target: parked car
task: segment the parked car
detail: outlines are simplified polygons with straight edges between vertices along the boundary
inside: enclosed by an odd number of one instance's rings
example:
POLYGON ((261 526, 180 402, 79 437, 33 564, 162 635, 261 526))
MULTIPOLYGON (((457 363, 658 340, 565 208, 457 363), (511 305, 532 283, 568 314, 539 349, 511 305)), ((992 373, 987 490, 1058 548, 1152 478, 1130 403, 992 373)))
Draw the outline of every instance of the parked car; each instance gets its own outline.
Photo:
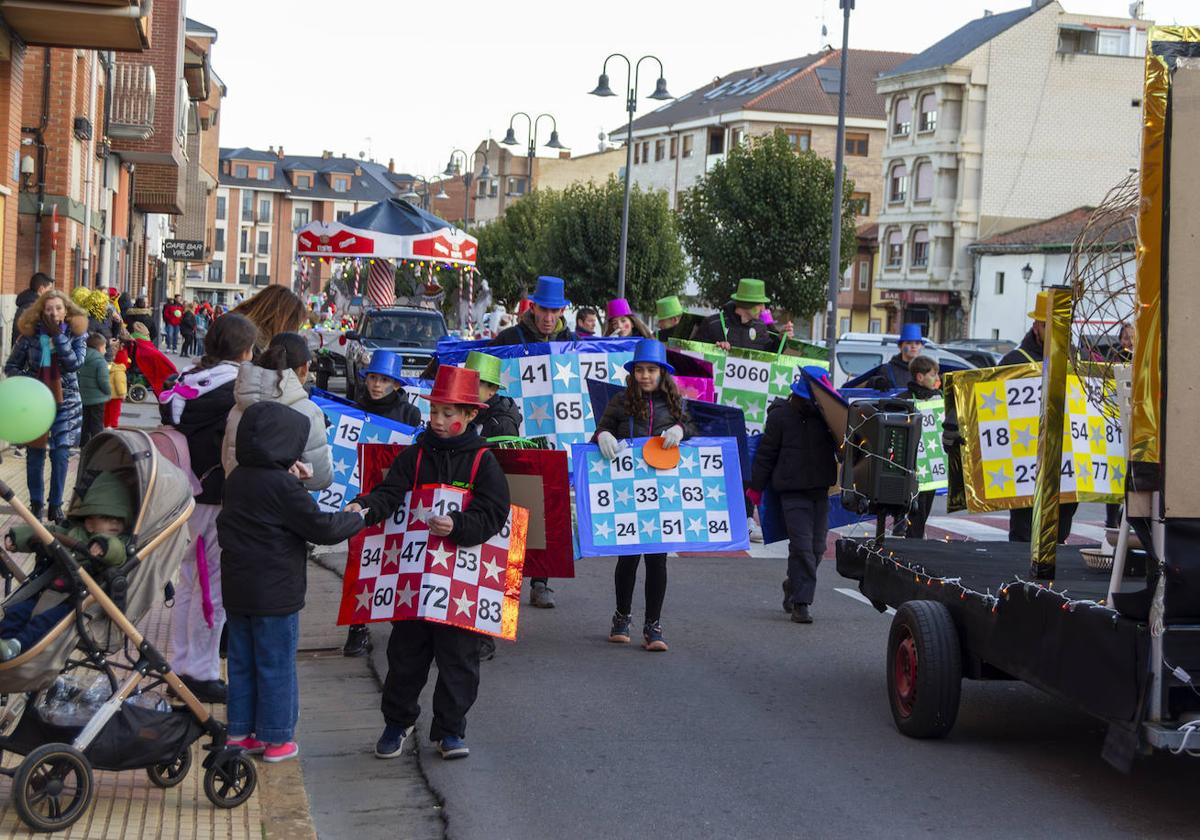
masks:
POLYGON ((402 354, 403 375, 417 377, 424 370, 434 355, 438 340, 447 335, 447 328, 442 314, 435 310, 406 307, 391 307, 369 310, 362 316, 357 328, 346 332, 346 397, 354 400, 359 383, 358 372, 369 366, 372 353, 378 349, 389 349, 402 354))
MULTIPOLYGON (((836 363, 833 368, 834 385, 840 387, 846 382, 862 375, 887 362, 898 350, 896 343, 898 336, 883 334, 863 334, 849 333, 838 340, 835 353, 836 363)), ((978 366, 970 361, 931 342, 927 342, 924 353, 936 358, 942 371, 970 369, 978 366)))
POLYGON ((977 367, 981 368, 998 366, 1002 357, 1007 351, 999 352, 976 346, 966 346, 956 343, 941 348, 965 359, 977 367))

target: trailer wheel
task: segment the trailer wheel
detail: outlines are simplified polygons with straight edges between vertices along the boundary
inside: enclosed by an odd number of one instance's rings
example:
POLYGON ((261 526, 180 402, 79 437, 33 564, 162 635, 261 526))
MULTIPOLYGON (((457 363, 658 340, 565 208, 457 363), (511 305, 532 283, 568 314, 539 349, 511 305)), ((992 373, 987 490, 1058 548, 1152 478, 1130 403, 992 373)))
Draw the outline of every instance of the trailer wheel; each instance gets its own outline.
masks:
POLYGON ((939 602, 919 600, 904 603, 896 612, 889 635, 887 658, 887 680, 889 701, 895 724, 902 734, 916 738, 939 738, 949 733, 955 723, 960 699, 962 673, 961 652, 957 630, 949 610, 939 602))

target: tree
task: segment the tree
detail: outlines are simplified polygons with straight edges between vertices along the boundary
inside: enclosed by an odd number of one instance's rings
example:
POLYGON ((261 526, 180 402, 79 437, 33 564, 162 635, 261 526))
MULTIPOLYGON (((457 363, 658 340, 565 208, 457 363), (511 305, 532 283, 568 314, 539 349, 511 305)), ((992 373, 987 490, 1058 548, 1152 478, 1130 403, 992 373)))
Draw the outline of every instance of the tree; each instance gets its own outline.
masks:
POLYGON ((480 225, 469 231, 478 241, 477 266, 482 276, 488 280, 495 302, 514 308, 519 300, 531 289, 538 275, 549 273, 544 266, 544 230, 546 219, 546 204, 553 200, 553 194, 547 191, 531 193, 508 206, 504 216, 488 224, 480 225))
MULTIPOLYGON (((679 229, 703 295, 714 306, 726 302, 741 277, 762 278, 773 302, 798 318, 809 319, 826 304, 834 179, 833 163, 810 151, 797 153, 779 128, 771 135, 753 139, 748 146, 734 145, 727 156, 682 197, 679 212, 679 229)), ((840 264, 843 272, 856 250, 856 219, 852 200, 853 182, 844 183, 840 264)))
MULTIPOLYGON (((613 176, 604 184, 573 184, 549 201, 544 237, 545 272, 567 279, 569 297, 577 304, 601 305, 616 295, 623 196, 623 184, 613 176)), ((685 276, 683 256, 674 219, 663 192, 643 191, 634 186, 630 196, 629 235, 627 251, 626 296, 635 310, 652 311, 655 299, 677 292, 682 287, 685 276)))

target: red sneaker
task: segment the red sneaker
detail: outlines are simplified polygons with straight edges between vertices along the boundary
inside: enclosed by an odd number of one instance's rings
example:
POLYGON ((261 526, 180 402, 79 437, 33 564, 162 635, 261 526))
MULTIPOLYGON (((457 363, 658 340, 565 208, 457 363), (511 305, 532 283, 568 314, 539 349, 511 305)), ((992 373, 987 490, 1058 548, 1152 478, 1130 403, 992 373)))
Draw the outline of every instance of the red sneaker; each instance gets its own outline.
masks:
POLYGON ((298 744, 294 740, 281 744, 268 745, 263 752, 262 757, 263 761, 270 763, 278 763, 298 757, 300 752, 298 744))
POLYGON ((266 748, 266 743, 259 740, 252 736, 248 736, 240 739, 231 739, 227 741, 227 745, 233 747, 239 747, 248 754, 262 754, 266 748))

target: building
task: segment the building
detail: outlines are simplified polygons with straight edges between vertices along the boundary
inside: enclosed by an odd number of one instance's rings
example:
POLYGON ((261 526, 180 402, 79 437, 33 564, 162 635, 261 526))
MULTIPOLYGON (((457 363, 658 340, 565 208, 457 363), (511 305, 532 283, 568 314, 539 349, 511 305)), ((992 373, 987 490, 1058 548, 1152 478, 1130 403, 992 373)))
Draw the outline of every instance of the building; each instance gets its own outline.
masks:
POLYGON ((1064 212, 1104 194, 1138 164, 1143 68, 1148 21, 1069 14, 1055 0, 1034 0, 1026 7, 976 19, 881 76, 876 89, 886 100, 889 127, 883 157, 884 201, 879 211, 880 285, 894 323, 917 322, 936 341, 959 337, 970 331, 969 298, 975 279, 971 244, 1064 212))
POLYGON ((842 275, 838 296, 839 323, 838 335, 849 332, 878 333, 886 331, 879 308, 874 307, 877 301, 874 280, 878 247, 877 225, 872 223, 859 226, 857 233, 857 248, 855 258, 842 275))
MULTIPOLYGON (((1051 285, 1072 283, 1069 271, 1071 254, 1074 244, 1089 222, 1094 208, 1084 206, 1046 220, 1023 226, 972 244, 969 249, 976 264, 975 285, 970 314, 970 334, 977 337, 1019 340, 1030 326, 1029 312, 1033 310, 1038 292, 1051 285)), ((1135 225, 1131 218, 1127 226, 1110 230, 1106 247, 1116 247, 1125 258, 1111 262, 1103 284, 1116 292, 1132 286, 1135 246, 1135 225)), ((1107 310, 1107 315, 1128 315, 1117 310, 1129 296, 1117 295, 1116 306, 1095 305, 1087 308, 1096 311, 1107 310)), ((1111 329, 1112 324, 1096 324, 1093 331, 1100 332, 1111 329)), ((1104 298, 1108 290, 1088 290, 1104 298)), ((1077 323, 1076 328, 1088 329, 1077 323)))

